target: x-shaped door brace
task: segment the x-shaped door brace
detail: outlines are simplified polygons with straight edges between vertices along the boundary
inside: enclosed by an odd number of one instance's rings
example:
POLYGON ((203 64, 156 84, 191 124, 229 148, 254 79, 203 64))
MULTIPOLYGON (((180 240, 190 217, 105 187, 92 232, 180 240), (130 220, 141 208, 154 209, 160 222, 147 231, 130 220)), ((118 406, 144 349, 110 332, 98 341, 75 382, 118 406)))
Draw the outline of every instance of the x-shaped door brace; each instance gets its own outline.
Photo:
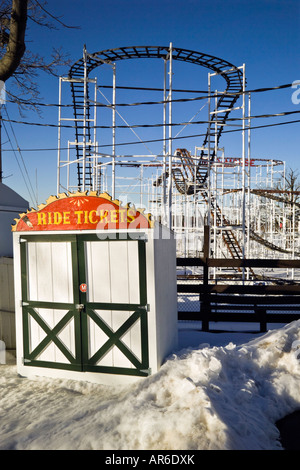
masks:
MULTIPOLYGON (((137 369, 147 369, 149 365, 148 351, 147 313, 146 309, 140 308, 135 311, 115 332, 91 309, 86 310, 88 315, 100 328, 109 338, 87 362, 87 365, 95 365, 100 359, 106 355, 113 346, 117 347, 137 369), (121 339, 140 318, 141 342, 141 353, 142 357, 141 362, 121 339)), ((45 322, 34 308, 30 307, 26 307, 25 313, 27 317, 26 323, 29 327, 28 321, 30 315, 44 331, 46 336, 30 353, 28 344, 25 356, 26 361, 34 361, 48 346, 52 342, 57 346, 71 364, 77 364, 78 360, 73 356, 69 350, 58 337, 58 335, 75 315, 76 311, 72 310, 67 311, 63 318, 51 329, 45 322)), ((26 336, 29 338, 29 328, 26 336)))
POLYGON ((114 332, 92 309, 87 309, 87 313, 90 317, 102 330, 109 338, 93 356, 88 361, 88 365, 95 365, 113 346, 117 346, 120 350, 137 369, 144 369, 148 368, 148 344, 147 321, 146 317, 147 313, 145 309, 139 308, 114 332), (141 322, 141 335, 142 361, 139 361, 132 351, 125 345, 121 338, 136 322, 139 318, 141 322))
POLYGON ((34 350, 25 354, 25 360, 35 360, 37 356, 41 354, 51 342, 55 343, 55 344, 64 355, 71 364, 77 363, 76 359, 71 353, 68 349, 63 343, 57 336, 69 322, 74 316, 75 312, 71 310, 67 312, 61 320, 55 325, 53 329, 49 327, 34 308, 30 307, 26 307, 26 311, 28 315, 29 320, 29 313, 32 317, 44 331, 46 333, 46 337, 38 344, 34 350))

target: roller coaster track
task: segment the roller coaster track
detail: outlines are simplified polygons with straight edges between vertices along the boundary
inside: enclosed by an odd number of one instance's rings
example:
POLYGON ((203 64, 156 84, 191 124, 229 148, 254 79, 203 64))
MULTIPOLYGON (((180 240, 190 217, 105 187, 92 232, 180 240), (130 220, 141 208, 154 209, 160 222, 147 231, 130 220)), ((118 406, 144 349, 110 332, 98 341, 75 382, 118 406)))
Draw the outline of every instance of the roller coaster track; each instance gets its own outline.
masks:
MULTIPOLYGON (((291 196, 291 195, 295 196, 299 196, 300 195, 300 191, 295 191, 275 189, 250 189, 250 192, 261 197, 267 198, 275 200, 284 204, 295 205, 296 207, 300 207, 300 203, 299 203, 292 199, 288 199, 281 196, 277 196, 277 194, 291 196)), ((241 188, 237 188, 235 189, 231 189, 225 190, 223 194, 227 194, 239 192, 241 191, 241 188)))
MULTIPOLYGON (((222 237, 225 244, 233 259, 234 258, 242 258, 243 253, 239 243, 234 233, 231 229, 224 229, 227 225, 229 228, 232 224, 222 213, 220 208, 216 202, 214 197, 211 195, 211 215, 214 221, 216 217, 216 226, 223 226, 222 237)), ((192 181, 193 171, 193 160, 189 152, 185 149, 177 149, 174 155, 178 157, 182 165, 173 167, 173 173, 180 172, 186 185, 186 181, 192 181)), ((249 231, 249 235, 251 239, 271 250, 289 254, 293 253, 266 240, 251 229, 249 231)), ((251 190, 253 193, 263 197, 268 197, 284 203, 291 204, 291 202, 275 195, 276 191, 260 190, 251 190)), ((201 186, 198 190, 207 204, 209 201, 208 192, 201 186)), ((240 189, 235 190, 229 190, 228 193, 240 191, 240 189)), ((175 184, 178 190, 181 186, 178 187, 176 179, 175 180, 175 184)), ((288 191, 286 192, 277 190, 278 192, 291 193, 288 191)), ((300 253, 294 253, 295 255, 300 256, 300 253)))
MULTIPOLYGON (((259 243, 263 245, 267 248, 271 250, 289 254, 293 254, 292 252, 292 251, 279 247, 276 245, 268 241, 261 237, 251 229, 250 230, 250 238, 259 243)), ((293 255, 300 256, 300 253, 296 252, 293 255)))
MULTIPOLYGON (((216 223, 216 226, 223 227, 222 234, 222 238, 232 258, 237 259, 243 258, 243 251, 239 243, 233 230, 229 229, 224 229, 224 227, 232 225, 222 213, 220 208, 216 202, 214 197, 210 196, 210 208, 211 216, 216 223)), ((190 180, 192 186, 193 176, 193 161, 189 152, 185 149, 177 149, 174 156, 178 157, 181 163, 179 166, 174 165, 172 173, 176 175, 180 172, 185 185, 190 184, 186 182, 190 180)), ((209 196, 206 190, 200 182, 200 186, 197 189, 207 204, 209 203, 209 196)), ((174 180, 176 188, 181 192, 183 188, 181 182, 179 183, 177 178, 175 176, 174 180)), ((187 194, 191 194, 190 188, 186 186, 185 189, 187 194)))
MULTIPOLYGON (((75 136, 78 143, 84 134, 87 142, 90 142, 91 132, 91 126, 88 115, 84 121, 83 116, 85 110, 84 101, 88 99, 88 89, 86 85, 88 76, 95 68, 104 64, 111 64, 120 60, 150 58, 168 60, 171 52, 170 47, 156 46, 131 46, 105 50, 86 55, 72 65, 69 71, 69 75, 75 120, 75 136)), ((172 47, 172 60, 176 60, 202 66, 223 77, 226 82, 226 90, 218 100, 217 106, 218 114, 211 113, 211 121, 218 119, 217 141, 219 141, 223 127, 229 114, 243 89, 243 74, 238 68, 223 59, 199 52, 180 48, 172 47)), ((83 179, 87 190, 92 187, 92 168, 88 165, 83 168, 83 146, 77 144, 76 148, 77 156, 77 165, 78 187, 82 187, 83 179)), ((192 188, 186 186, 186 182, 180 173, 176 172, 173 176, 178 190, 191 194, 192 188)), ((207 177, 207 172, 199 162, 195 176, 199 187, 204 185, 207 177)), ((213 149, 210 156, 203 150, 199 159, 215 158, 213 149)), ((209 129, 204 139, 203 147, 207 146, 209 135, 209 129)), ((93 149, 86 143, 86 156, 93 149)), ((87 107, 87 113, 89 113, 89 107, 87 107)))

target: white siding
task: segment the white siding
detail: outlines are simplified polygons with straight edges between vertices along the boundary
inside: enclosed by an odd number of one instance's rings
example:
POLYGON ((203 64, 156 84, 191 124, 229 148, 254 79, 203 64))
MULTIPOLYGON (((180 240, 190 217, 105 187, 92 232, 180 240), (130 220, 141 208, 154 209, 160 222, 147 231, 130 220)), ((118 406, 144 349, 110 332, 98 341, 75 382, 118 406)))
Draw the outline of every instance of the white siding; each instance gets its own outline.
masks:
POLYGON ((133 303, 137 304, 140 302, 139 289, 138 245, 137 241, 97 241, 93 242, 85 242, 86 250, 87 288, 88 302, 115 303, 133 303))
POLYGON ((28 296, 28 300, 67 303, 73 303, 72 277, 71 246, 70 242, 44 242, 40 243, 30 242, 28 245, 28 283, 29 289, 28 296))

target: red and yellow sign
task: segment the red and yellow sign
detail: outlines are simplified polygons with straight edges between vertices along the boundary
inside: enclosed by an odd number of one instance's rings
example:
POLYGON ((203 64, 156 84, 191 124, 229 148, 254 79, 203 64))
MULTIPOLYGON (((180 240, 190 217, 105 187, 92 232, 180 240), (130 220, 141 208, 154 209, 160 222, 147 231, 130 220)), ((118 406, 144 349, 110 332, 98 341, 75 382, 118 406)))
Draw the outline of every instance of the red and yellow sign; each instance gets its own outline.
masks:
POLYGON ((23 214, 20 214, 20 219, 16 219, 16 224, 12 226, 12 231, 60 231, 73 230, 140 229, 151 228, 152 224, 149 214, 144 214, 143 210, 137 209, 133 206, 127 205, 123 208, 118 200, 113 200, 106 192, 99 195, 95 192, 90 192, 88 196, 87 192, 68 193, 68 195, 64 193, 57 196, 52 196, 47 200, 45 204, 38 206, 38 210, 32 209, 23 214))

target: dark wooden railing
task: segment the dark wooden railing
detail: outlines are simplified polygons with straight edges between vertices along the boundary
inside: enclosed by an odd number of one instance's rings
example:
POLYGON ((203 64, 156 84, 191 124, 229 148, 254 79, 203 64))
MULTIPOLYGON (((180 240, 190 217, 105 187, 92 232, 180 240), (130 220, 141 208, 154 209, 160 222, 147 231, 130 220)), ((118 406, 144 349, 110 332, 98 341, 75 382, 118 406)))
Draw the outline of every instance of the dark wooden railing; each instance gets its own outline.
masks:
POLYGON ((208 227, 205 227, 204 254, 202 258, 177 258, 177 267, 202 267, 203 271, 198 283, 188 283, 188 275, 184 283, 178 278, 177 288, 178 294, 199 294, 199 311, 178 311, 178 319, 202 321, 202 330, 208 331, 210 322, 256 322, 260 324, 260 331, 266 331, 267 323, 288 323, 300 318, 300 283, 285 280, 273 277, 269 283, 267 277, 265 282, 256 282, 251 284, 243 280, 243 271, 249 268, 261 268, 274 269, 279 268, 300 269, 300 260, 270 259, 218 259, 209 257, 208 232, 208 227), (240 273, 239 282, 230 281, 222 282, 210 278, 209 269, 217 267, 238 269, 240 273))

